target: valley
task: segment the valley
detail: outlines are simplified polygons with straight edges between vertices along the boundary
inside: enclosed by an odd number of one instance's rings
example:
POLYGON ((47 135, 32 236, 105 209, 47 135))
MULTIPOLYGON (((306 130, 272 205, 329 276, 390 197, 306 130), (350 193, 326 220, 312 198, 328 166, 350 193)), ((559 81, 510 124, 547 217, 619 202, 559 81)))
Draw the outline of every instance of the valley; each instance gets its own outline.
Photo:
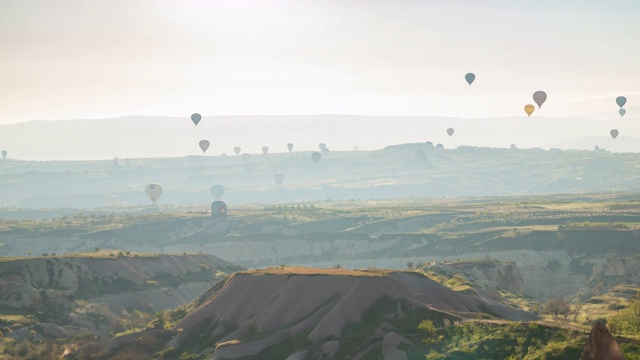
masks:
POLYGON ((636 338, 612 309, 631 309, 640 288, 640 205, 634 193, 606 194, 452 199, 344 201, 289 203, 238 208, 228 219, 214 219, 190 207, 134 214, 80 212, 56 218, 0 221, 0 294, 6 354, 16 353, 21 343, 53 344, 70 359, 88 359, 88 348, 102 359, 138 358, 171 359, 192 353, 194 359, 258 359, 270 355, 273 359, 336 358, 386 359, 409 358, 456 359, 471 348, 477 355, 509 327, 523 339, 503 349, 504 358, 515 354, 525 360, 527 353, 556 360, 581 351, 592 323, 607 319, 627 354, 636 350, 636 338), (418 326, 429 319, 439 341, 424 343, 418 326), (557 341, 559 348, 547 348, 543 341, 557 341), (135 339, 148 338, 145 346, 135 339), (535 325, 518 327, 519 321, 535 325))

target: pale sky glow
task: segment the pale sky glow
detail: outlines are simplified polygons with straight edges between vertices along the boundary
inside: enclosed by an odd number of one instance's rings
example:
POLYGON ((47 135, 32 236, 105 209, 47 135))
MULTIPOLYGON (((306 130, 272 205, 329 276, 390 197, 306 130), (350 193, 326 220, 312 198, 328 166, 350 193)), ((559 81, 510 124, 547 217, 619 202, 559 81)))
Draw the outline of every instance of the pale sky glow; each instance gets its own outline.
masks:
POLYGON ((615 96, 626 95, 629 109, 640 105, 640 1, 568 0, 504 1, 452 0, 280 0, 176 1, 124 0, 0 0, 0 123, 12 123, 38 119, 80 119, 138 115, 187 116, 196 111, 206 115, 347 114, 482 117, 521 116, 534 91, 543 89, 550 95, 539 116, 587 116, 617 111, 615 96), (475 72, 478 78, 471 88, 463 81, 466 72, 475 72))

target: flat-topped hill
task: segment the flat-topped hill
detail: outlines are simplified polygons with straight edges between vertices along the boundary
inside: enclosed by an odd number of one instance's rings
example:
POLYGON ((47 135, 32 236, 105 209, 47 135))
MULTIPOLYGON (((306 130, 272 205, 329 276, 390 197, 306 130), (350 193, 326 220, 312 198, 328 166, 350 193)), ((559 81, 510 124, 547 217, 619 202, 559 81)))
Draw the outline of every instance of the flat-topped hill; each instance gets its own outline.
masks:
POLYGON ((282 266, 278 267, 275 267, 253 270, 242 271, 235 274, 235 276, 242 275, 316 275, 339 276, 385 276, 391 273, 395 273, 399 272, 398 270, 380 269, 363 270, 361 269, 353 270, 336 267, 332 268, 318 268, 295 266, 282 266))
POLYGON ((186 351, 198 352, 210 350, 212 359, 251 357, 269 358, 274 348, 289 349, 273 358, 284 358, 298 351, 303 351, 314 359, 323 351, 327 355, 343 352, 354 353, 359 350, 348 344, 350 337, 365 337, 382 338, 400 327, 415 328, 421 320, 430 319, 441 326, 445 320, 454 321, 469 318, 493 318, 513 320, 533 320, 535 315, 508 307, 491 299, 481 291, 457 292, 417 272, 374 270, 317 269, 301 267, 279 267, 260 270, 235 273, 219 283, 193 304, 195 308, 175 326, 177 336, 167 345, 186 351))

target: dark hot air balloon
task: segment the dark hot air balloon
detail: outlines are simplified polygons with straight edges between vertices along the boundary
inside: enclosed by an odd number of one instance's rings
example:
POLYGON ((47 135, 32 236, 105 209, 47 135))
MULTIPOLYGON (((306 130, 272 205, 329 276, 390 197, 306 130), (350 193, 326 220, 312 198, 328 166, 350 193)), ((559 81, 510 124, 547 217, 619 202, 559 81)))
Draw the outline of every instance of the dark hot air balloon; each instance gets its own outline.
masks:
POLYGON ((274 177, 274 179, 277 185, 279 186, 283 183, 284 179, 284 174, 275 174, 274 177))
POLYGON ((619 134, 619 131, 616 129, 612 129, 610 132, 611 137, 614 139, 616 139, 619 134))
POLYGON ((293 143, 289 143, 287 146, 289 152, 291 152, 294 146, 293 143))
POLYGON ((227 216, 227 204, 221 201, 213 201, 211 205, 211 216, 214 218, 226 218, 227 216))
POLYGON ((321 153, 319 152, 313 152, 311 155, 312 160, 317 164, 320 161, 321 157, 321 153))
POLYGON ((195 113, 191 115, 191 119, 192 121, 195 125, 197 128, 198 123, 200 122, 202 117, 201 116, 199 113, 195 113))
POLYGON ((467 73, 465 76, 465 79, 469 85, 470 86, 474 81, 476 77, 475 74, 471 73, 467 73))
POLYGON ((454 129, 452 128, 448 128, 446 131, 449 136, 451 137, 454 133, 454 129))
POLYGON ((210 145, 210 142, 207 140, 202 140, 199 142, 199 146, 203 153, 207 153, 206 152, 210 145))
POLYGON ((624 117, 625 113, 626 115, 626 110, 622 108, 620 110, 619 108, 619 113, 621 117, 624 117))
POLYGON ((6 159, 7 155, 7 151, 6 150, 2 150, 1 153, 1 154, 3 158, 3 160, 6 159))
POLYGON ((533 95, 534 102, 541 108, 542 104, 546 101, 547 97, 547 94, 543 91, 536 91, 533 95))
POLYGON ((249 153, 244 153, 242 156, 242 160, 246 162, 248 162, 249 161, 251 157, 249 153))
POLYGON ((263 149, 262 150, 263 154, 267 155, 266 154, 268 153, 269 149, 269 147, 265 146, 261 148, 263 149))
POLYGON ((616 102, 621 109, 624 105, 625 105, 627 101, 626 97, 622 96, 620 96, 616 98, 616 102))
POLYGON ((323 150, 327 147, 325 143, 320 143, 319 145, 319 149, 322 150, 323 150))
POLYGON ((235 146, 237 147, 234 147, 234 153, 237 155, 239 155, 241 151, 241 148, 239 146, 235 146))

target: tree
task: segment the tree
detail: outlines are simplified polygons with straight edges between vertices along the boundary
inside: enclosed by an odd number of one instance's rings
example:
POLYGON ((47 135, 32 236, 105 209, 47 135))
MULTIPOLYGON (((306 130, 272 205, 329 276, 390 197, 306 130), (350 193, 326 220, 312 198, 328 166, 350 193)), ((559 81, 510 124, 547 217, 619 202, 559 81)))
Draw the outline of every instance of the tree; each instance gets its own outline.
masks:
POLYGON ((543 313, 552 314, 556 319, 558 315, 563 315, 565 319, 566 319, 570 312, 570 304, 567 302, 565 296, 560 295, 552 299, 551 299, 544 304, 543 313))
POLYGON ((583 305, 581 302, 577 301, 574 302, 573 302, 571 307, 571 311, 573 315, 573 321, 577 321, 577 318, 582 310, 583 306, 583 305))
POLYGON ((535 304, 531 309, 530 311, 534 314, 537 315, 539 315, 541 311, 540 306, 537 304, 535 304))
POLYGON ((407 268, 409 269, 413 269, 414 267, 414 263, 412 261, 408 261, 407 264, 407 268))
POLYGON ((423 332, 426 337, 422 342, 429 343, 436 343, 442 340, 444 336, 437 336, 437 329, 431 320, 424 320, 419 324, 418 329, 423 332))
POLYGON ((556 307, 557 314, 563 315, 563 316, 566 320, 570 312, 570 303, 567 301, 565 296, 559 295, 554 300, 556 307))

